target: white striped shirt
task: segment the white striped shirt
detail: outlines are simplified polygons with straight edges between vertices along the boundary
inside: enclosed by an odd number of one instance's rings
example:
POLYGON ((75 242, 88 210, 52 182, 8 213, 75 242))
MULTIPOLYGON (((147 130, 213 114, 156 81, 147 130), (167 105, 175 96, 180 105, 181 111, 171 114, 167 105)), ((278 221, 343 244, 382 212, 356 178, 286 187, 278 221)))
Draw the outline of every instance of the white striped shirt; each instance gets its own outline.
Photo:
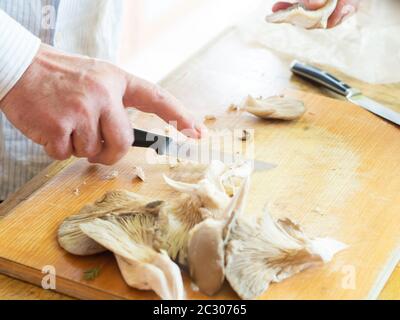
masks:
MULTIPOLYGON (((115 60, 118 45, 122 8, 122 0, 0 0, 0 100, 9 92, 29 66, 39 47, 40 40, 67 52, 87 55, 108 60, 115 60)), ((0 112, 0 201, 5 199, 49 164, 51 160, 45 153, 42 147, 33 143, 23 136, 17 129, 13 127, 2 112, 0 112)))

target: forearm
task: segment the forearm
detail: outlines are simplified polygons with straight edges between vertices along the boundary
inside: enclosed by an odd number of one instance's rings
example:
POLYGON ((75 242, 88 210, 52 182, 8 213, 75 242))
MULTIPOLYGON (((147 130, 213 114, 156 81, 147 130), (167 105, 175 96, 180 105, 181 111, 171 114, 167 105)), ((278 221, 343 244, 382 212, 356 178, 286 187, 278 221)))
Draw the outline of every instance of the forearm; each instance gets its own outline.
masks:
POLYGON ((7 15, 4 11, 0 10, 0 81, 0 102, 14 86, 25 72, 32 62, 40 46, 40 40, 7 15))

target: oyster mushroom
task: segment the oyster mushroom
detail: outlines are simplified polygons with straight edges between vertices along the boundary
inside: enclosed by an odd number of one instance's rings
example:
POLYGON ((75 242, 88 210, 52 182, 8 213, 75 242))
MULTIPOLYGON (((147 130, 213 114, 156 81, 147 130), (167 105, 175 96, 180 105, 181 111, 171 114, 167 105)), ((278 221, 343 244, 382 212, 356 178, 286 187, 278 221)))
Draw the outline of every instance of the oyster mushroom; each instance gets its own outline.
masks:
POLYGON ((274 23, 289 23, 293 25, 307 29, 323 28, 327 28, 329 18, 337 7, 338 0, 328 0, 325 6, 317 10, 307 10, 303 5, 299 3, 295 4, 287 9, 278 11, 266 17, 267 22, 274 23))
POLYGON ((69 252, 80 255, 92 254, 108 250, 114 253, 123 278, 129 286, 143 290, 153 290, 163 299, 184 299, 183 281, 177 263, 189 269, 192 278, 202 292, 212 295, 219 291, 225 278, 229 281, 233 289, 244 299, 256 298, 269 288, 270 283, 281 281, 315 264, 328 261, 345 246, 332 239, 313 239, 306 236, 299 227, 287 219, 276 222, 267 214, 256 222, 249 220, 242 216, 250 183, 250 177, 253 167, 247 162, 230 166, 216 161, 207 166, 191 163, 179 164, 165 180, 179 195, 168 201, 153 200, 127 191, 116 191, 108 193, 93 205, 85 207, 78 215, 65 220, 59 231, 59 243, 69 252))
POLYGON ((236 217, 241 215, 244 206, 249 187, 249 179, 246 179, 237 195, 232 200, 224 215, 229 218, 226 220, 219 220, 208 219, 198 224, 190 231, 188 241, 188 259, 190 274, 192 279, 202 292, 210 296, 214 295, 220 290, 225 278, 225 249, 226 241, 230 234, 231 227, 236 221, 236 217))
POLYGON ((146 212, 150 214, 158 214, 159 207, 148 205, 153 202, 146 198, 130 192, 122 190, 116 191, 108 192, 105 196, 94 204, 86 206, 76 215, 69 217, 63 221, 58 230, 58 241, 61 247, 71 254, 83 256, 93 255, 107 251, 104 247, 83 233, 79 226, 82 224, 104 216, 112 214, 117 215, 129 212, 146 212))
POLYGON ((181 164, 173 171, 172 177, 176 179, 178 178, 188 182, 177 181, 165 176, 165 180, 168 185, 181 194, 178 198, 172 201, 160 211, 159 220, 160 227, 158 231, 160 240, 158 244, 159 248, 165 250, 174 261, 178 261, 183 266, 188 266, 188 243, 190 231, 199 224, 208 219, 212 219, 218 221, 226 221, 231 218, 232 209, 232 202, 237 200, 231 198, 239 188, 240 184, 251 174, 253 168, 248 162, 230 167, 218 161, 214 161, 209 166, 191 163, 181 164))
MULTIPOLYGON (((193 181, 190 183, 174 180, 166 176, 163 177, 168 185, 175 190, 181 193, 189 195, 193 203, 195 203, 200 207, 196 210, 200 212, 203 219, 211 218, 219 220, 229 218, 226 215, 226 209, 231 201, 231 198, 234 194, 236 189, 238 189, 244 180, 250 176, 253 170, 250 162, 245 162, 231 166, 228 166, 219 161, 213 161, 210 165, 206 167, 199 165, 204 170, 201 174, 197 170, 197 182, 193 181)), ((182 175, 178 171, 178 176, 182 175)))
MULTIPOLYGON (((226 221, 231 216, 232 198, 226 191, 225 184, 238 185, 243 177, 251 174, 251 167, 246 163, 239 166, 229 167, 220 162, 215 162, 210 165, 180 164, 173 172, 172 177, 182 179, 190 182, 175 181, 170 178, 164 177, 167 183, 180 193, 178 197, 168 202, 160 201, 155 201, 127 191, 116 191, 107 193, 101 200, 92 205, 85 207, 80 213, 65 220, 59 230, 59 243, 65 250, 76 255, 87 255, 99 253, 108 250, 114 253, 125 281, 131 286, 140 289, 152 289, 165 299, 182 297, 181 278, 177 276, 177 266, 171 261, 176 261, 183 266, 188 266, 188 241, 190 231, 197 225, 210 218, 222 221, 226 221)), ((223 250, 218 253, 224 259, 223 250)), ((223 227, 218 233, 223 235, 223 227)))
POLYGON ((80 225, 80 227, 85 234, 115 254, 121 272, 124 279, 129 286, 143 290, 154 290, 163 300, 179 300, 184 298, 184 294, 183 283, 179 268, 168 256, 164 251, 157 251, 153 249, 155 217, 150 215, 133 213, 119 216, 107 216, 106 220, 98 219, 80 225))
POLYGON ((270 284, 280 282, 308 268, 323 262, 329 262, 336 253, 346 248, 344 244, 332 239, 324 238, 313 239, 306 236, 299 227, 288 219, 275 222, 266 211, 264 217, 255 222, 243 219, 239 219, 232 229, 226 251, 226 278, 233 288, 242 299, 255 299, 268 290, 270 284))
POLYGON ((265 119, 293 120, 300 118, 304 114, 306 110, 304 103, 301 101, 293 99, 280 96, 272 97, 264 99, 256 99, 249 95, 244 102, 242 108, 246 111, 260 118, 265 119))

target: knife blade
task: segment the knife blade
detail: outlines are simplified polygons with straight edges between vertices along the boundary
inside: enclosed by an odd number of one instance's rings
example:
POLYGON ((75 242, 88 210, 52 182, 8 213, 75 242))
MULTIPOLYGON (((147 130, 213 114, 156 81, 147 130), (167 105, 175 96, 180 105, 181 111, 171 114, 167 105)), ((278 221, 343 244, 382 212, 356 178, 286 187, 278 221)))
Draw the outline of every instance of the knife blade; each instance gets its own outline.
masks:
POLYGON ((400 113, 397 112, 369 98, 364 96, 360 90, 353 88, 347 84, 325 71, 310 65, 305 64, 297 61, 294 61, 291 66, 291 71, 295 74, 301 77, 321 85, 334 92, 345 97, 349 101, 395 124, 400 125, 400 113))
POLYGON ((134 139, 133 147, 146 148, 151 148, 159 155, 167 155, 176 158, 186 159, 198 162, 209 162, 213 160, 220 160, 229 165, 239 160, 252 161, 254 165, 254 171, 267 171, 275 168, 278 166, 271 163, 250 159, 246 159, 239 155, 223 152, 219 150, 211 149, 206 150, 196 145, 188 143, 177 143, 172 138, 138 129, 133 129, 134 139))

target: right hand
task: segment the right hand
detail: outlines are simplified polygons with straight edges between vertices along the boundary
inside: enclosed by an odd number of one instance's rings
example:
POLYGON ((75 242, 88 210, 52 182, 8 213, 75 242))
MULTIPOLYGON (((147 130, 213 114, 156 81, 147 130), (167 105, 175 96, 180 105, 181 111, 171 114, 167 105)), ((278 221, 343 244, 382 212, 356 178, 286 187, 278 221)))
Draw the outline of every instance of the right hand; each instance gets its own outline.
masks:
POLYGON ((192 117, 178 100, 161 88, 129 74, 109 63, 85 57, 64 54, 46 45, 42 45, 32 64, 13 88, 0 103, 0 108, 12 124, 27 137, 36 143, 42 145, 49 156, 57 160, 64 160, 73 155, 82 158, 88 158, 89 162, 111 165, 117 162, 127 153, 133 142, 133 131, 125 107, 135 107, 144 112, 157 114, 167 122, 172 121, 176 122, 179 129, 192 138, 200 138, 204 129, 204 125, 196 125, 192 117))
MULTIPOLYGON (((328 21, 328 28, 332 28, 336 26, 350 16, 356 12, 359 6, 360 0, 339 0, 336 9, 330 17, 328 21)), ((316 10, 322 8, 326 4, 327 0, 298 0, 298 2, 303 4, 307 9, 312 10, 316 10)), ((293 5, 293 3, 285 2, 277 2, 273 7, 272 11, 275 12, 280 10, 284 10, 293 5)))

